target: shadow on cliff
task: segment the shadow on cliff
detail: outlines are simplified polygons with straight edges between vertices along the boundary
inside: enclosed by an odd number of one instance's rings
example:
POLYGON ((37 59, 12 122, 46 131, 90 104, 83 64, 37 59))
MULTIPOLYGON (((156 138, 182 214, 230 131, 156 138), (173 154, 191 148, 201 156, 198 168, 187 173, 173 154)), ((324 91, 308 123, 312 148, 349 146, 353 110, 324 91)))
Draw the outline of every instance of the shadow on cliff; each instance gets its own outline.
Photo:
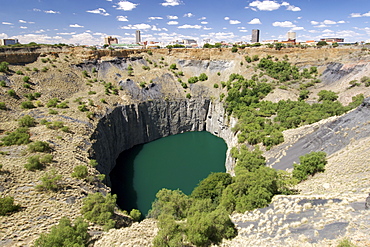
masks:
POLYGON ((139 153, 142 149, 142 145, 137 145, 132 148, 121 153, 116 161, 116 165, 110 173, 112 194, 117 194, 117 203, 119 207, 123 210, 125 210, 129 213, 132 209, 137 209, 137 192, 135 191, 133 182, 134 178, 134 162, 135 158, 139 153))

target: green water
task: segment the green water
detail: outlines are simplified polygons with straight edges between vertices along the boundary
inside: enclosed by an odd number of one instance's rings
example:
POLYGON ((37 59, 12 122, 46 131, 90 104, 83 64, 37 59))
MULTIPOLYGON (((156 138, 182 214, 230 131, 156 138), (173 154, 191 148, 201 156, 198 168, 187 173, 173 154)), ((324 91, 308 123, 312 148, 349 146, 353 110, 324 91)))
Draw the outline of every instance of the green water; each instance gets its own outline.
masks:
POLYGON ((190 194, 200 181, 213 172, 225 172, 225 163, 227 146, 223 139, 217 137, 207 132, 187 132, 182 134, 162 138, 146 144, 138 145, 122 153, 117 160, 116 166, 110 174, 112 183, 112 193, 117 194, 118 198, 117 202, 120 208, 129 211, 134 208, 139 209, 145 216, 149 210, 157 192, 162 188, 173 189, 180 189, 186 194, 190 194))

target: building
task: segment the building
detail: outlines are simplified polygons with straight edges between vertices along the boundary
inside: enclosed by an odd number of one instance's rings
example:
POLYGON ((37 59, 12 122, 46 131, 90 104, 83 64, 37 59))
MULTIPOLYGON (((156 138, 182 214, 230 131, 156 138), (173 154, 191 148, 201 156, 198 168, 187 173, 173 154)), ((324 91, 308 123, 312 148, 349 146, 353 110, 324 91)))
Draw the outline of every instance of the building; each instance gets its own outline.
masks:
POLYGON ((136 30, 136 44, 142 43, 141 42, 141 34, 140 30, 136 30))
POLYGON ((322 38, 324 39, 320 39, 320 41, 323 41, 331 43, 342 42, 344 42, 344 38, 322 38))
POLYGON ((116 38, 112 38, 110 35, 108 38, 107 36, 104 40, 104 44, 108 45, 117 44, 118 44, 118 39, 116 38))
POLYGON ((257 29, 253 29, 252 32, 252 37, 251 42, 254 43, 259 42, 259 38, 260 30, 257 29))
POLYGON ((293 41, 294 40, 295 42, 296 38, 296 32, 288 32, 287 35, 287 40, 289 41, 293 41))
POLYGON ((20 43, 18 41, 18 39, 0 39, 0 45, 4 46, 5 45, 12 45, 20 43))

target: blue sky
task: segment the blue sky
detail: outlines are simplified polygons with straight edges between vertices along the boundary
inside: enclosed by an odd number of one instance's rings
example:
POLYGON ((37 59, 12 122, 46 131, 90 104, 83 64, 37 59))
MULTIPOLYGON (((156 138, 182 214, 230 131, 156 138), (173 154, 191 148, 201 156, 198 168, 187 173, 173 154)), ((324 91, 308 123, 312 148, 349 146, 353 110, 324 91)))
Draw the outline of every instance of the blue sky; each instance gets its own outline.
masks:
POLYGON ((296 32, 298 41, 315 40, 326 37, 340 37, 349 42, 362 41, 370 42, 370 0, 289 0, 285 1, 273 0, 213 0, 90 0, 12 0, 4 2, 0 10, 0 38, 18 38, 21 43, 35 42, 39 43, 95 44, 102 44, 105 36, 117 37, 120 43, 131 43, 135 41, 135 30, 139 29, 142 33, 142 40, 167 42, 189 38, 195 39, 199 42, 205 39, 209 39, 213 42, 225 41, 229 42, 250 41, 252 29, 260 29, 261 40, 269 40, 273 39, 286 40, 286 32, 291 31, 296 32))

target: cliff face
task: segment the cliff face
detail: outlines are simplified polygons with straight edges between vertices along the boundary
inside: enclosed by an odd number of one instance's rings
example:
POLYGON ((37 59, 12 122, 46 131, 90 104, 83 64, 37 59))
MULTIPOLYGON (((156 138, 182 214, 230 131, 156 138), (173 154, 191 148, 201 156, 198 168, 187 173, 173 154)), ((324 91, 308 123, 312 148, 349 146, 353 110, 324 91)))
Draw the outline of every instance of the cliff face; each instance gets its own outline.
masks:
MULTIPOLYGON (((99 165, 97 168, 100 172, 107 175, 107 184, 110 185, 109 174, 116 163, 116 159, 121 152, 139 144, 146 143, 164 137, 181 133, 188 131, 207 131, 224 139, 230 148, 235 142, 235 137, 225 122, 223 106, 219 103, 214 104, 208 99, 184 100, 170 101, 161 100, 149 101, 136 104, 121 106, 118 107, 101 119, 92 138, 96 142, 92 145, 91 154, 98 161, 99 165)), ((233 160, 228 153, 226 163, 227 170, 231 171, 233 167, 233 160)))

